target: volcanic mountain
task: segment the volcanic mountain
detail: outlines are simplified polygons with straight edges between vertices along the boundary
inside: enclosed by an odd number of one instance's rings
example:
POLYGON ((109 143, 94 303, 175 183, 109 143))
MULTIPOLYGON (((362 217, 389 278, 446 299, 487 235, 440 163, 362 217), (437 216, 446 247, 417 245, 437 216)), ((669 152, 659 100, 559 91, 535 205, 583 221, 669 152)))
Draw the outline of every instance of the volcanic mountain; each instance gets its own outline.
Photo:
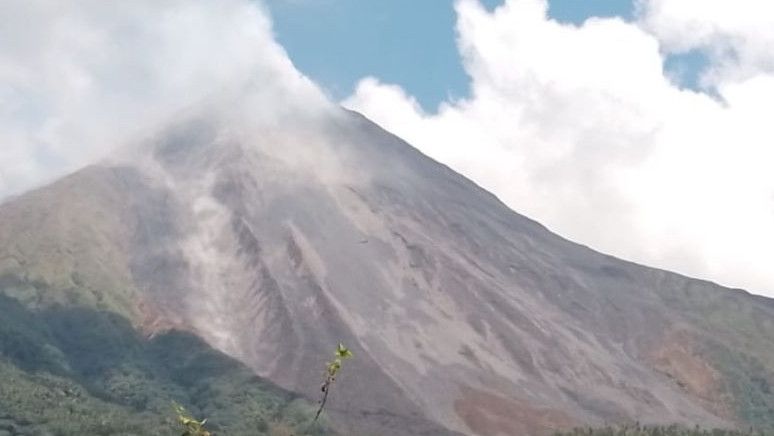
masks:
MULTIPOLYGON (((187 114, 114 158, 85 168, 50 185, 6 201, 0 208, 0 289, 18 310, 40 316, 58 308, 101 311, 125 320, 143 342, 181 331, 239 362, 255 374, 312 401, 318 398, 326 358, 340 341, 355 352, 335 384, 327 412, 342 434, 437 435, 441 434, 542 435, 563 428, 625 422, 697 424, 722 427, 774 425, 774 301, 607 256, 557 236, 538 223, 512 211, 491 194, 355 113, 339 110, 328 114, 278 116, 278 122, 251 124, 249 114, 236 120, 204 111, 187 114)), ((12 392, 0 399, 0 415, 14 401, 12 392)))

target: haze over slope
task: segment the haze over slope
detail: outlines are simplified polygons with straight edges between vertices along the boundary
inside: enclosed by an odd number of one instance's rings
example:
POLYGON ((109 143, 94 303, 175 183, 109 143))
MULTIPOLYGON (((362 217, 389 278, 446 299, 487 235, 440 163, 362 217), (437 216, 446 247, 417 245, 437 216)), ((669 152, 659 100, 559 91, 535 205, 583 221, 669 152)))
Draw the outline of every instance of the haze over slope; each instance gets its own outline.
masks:
POLYGON ((6 294, 22 288, 28 305, 45 307, 53 302, 100 307, 128 315, 137 327, 151 334, 173 328, 188 330, 281 386, 316 398, 321 363, 338 340, 346 343, 358 355, 341 378, 330 411, 342 432, 438 434, 446 430, 472 434, 544 434, 559 427, 629 421, 715 425, 771 425, 774 307, 769 300, 611 258, 560 238, 533 221, 513 212, 491 195, 355 113, 299 107, 270 119, 250 116, 252 87, 238 97, 227 94, 190 111, 116 158, 88 168, 46 188, 14 199, 0 207, 0 268, 6 294))

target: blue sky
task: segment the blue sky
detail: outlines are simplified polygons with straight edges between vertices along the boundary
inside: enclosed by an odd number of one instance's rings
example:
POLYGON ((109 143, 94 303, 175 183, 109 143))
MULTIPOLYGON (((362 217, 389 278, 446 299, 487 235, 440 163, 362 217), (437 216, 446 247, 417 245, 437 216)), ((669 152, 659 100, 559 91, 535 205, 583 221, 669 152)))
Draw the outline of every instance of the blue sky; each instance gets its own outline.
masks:
MULTIPOLYGON (((278 39, 298 68, 322 86, 337 100, 344 98, 350 94, 358 80, 366 76, 375 76, 385 82, 400 85, 417 99, 424 109, 433 110, 441 100, 467 96, 469 81, 462 67, 455 43, 454 27, 456 18, 451 0, 267 0, 278 39)), ((549 15, 559 21, 580 24, 586 19, 593 16, 607 17, 616 16, 631 19, 633 15, 633 0, 549 0, 549 15)), ((692 59, 675 63, 680 67, 681 77, 692 77, 690 71, 692 59)), ((502 0, 482 0, 483 4, 490 9, 502 4, 502 0)))

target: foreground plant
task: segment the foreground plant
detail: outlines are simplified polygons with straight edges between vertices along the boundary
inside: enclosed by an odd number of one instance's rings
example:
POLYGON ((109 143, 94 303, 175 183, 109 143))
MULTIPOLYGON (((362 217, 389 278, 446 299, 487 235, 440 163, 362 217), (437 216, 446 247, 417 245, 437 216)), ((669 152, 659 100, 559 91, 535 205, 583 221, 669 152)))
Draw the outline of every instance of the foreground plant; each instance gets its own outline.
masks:
POLYGON ((321 387, 323 395, 320 401, 320 405, 317 411, 313 422, 317 421, 323 410, 327 401, 330 391, 332 385, 335 380, 337 375, 341 369, 343 361, 353 357, 353 353, 341 343, 339 343, 335 351, 334 360, 328 363, 326 369, 326 377, 324 382, 321 387))
POLYGON ((206 419, 199 421, 191 416, 184 407, 176 403, 172 403, 177 415, 178 421, 184 430, 181 436, 213 436, 210 432, 204 428, 207 421, 206 419))

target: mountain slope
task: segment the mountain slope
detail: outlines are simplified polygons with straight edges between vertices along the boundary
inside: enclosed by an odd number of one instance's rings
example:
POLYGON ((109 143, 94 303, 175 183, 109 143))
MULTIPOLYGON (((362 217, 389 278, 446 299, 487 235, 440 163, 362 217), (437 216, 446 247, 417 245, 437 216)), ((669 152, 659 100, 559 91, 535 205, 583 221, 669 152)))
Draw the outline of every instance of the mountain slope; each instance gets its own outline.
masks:
POLYGON ((127 320, 113 313, 78 307, 53 306, 41 311, 30 311, 12 298, 1 296, 0 301, 0 386, 0 434, 113 435, 174 435, 180 432, 172 406, 173 402, 183 403, 199 416, 208 416, 211 430, 236 435, 270 434, 272 428, 293 426, 295 434, 327 434, 324 426, 311 424, 314 408, 301 399, 255 376, 241 364, 210 348, 195 336, 180 332, 167 332, 147 340, 137 333, 127 320))
POLYGON ((722 426, 774 424, 774 395, 769 388, 774 368, 774 306, 770 300, 612 258, 556 236, 537 223, 511 211, 490 194, 354 113, 309 117, 290 113, 278 126, 204 115, 190 116, 136 146, 121 159, 92 166, 50 186, 9 201, 0 208, 0 289, 37 311, 59 304, 90 307, 123 315, 137 328, 152 336, 173 328, 190 332, 285 388, 316 399, 321 378, 320 367, 333 345, 343 340, 357 354, 338 381, 328 409, 341 432, 363 434, 546 434, 555 429, 612 422, 680 423, 722 426))

